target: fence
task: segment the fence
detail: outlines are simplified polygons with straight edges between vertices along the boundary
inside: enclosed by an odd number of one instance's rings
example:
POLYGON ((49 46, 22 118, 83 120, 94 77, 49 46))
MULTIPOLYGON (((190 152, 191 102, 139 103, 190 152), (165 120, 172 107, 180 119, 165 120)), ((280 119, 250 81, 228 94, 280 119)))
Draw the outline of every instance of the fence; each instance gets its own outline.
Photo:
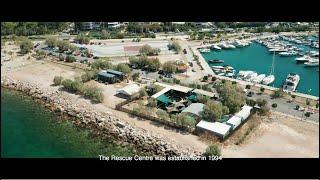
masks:
POLYGON ((182 130, 186 130, 187 132, 192 133, 194 132, 195 128, 190 127, 179 124, 175 122, 170 121, 162 119, 157 117, 151 116, 147 114, 140 113, 136 113, 132 110, 123 107, 123 106, 137 99, 130 99, 132 100, 127 100, 118 104, 115 106, 116 110, 122 111, 136 116, 141 118, 146 119, 160 123, 168 126, 182 130))

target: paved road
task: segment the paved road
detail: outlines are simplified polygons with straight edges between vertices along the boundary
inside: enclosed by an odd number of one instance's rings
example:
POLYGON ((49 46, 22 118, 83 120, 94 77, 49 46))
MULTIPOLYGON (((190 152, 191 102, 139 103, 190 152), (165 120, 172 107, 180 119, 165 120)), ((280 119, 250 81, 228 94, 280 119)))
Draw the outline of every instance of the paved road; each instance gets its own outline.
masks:
MULTIPOLYGON (((255 100, 259 98, 264 99, 268 101, 268 106, 275 111, 281 112, 287 114, 294 116, 306 118, 304 115, 304 112, 302 111, 295 110, 295 108, 297 104, 293 102, 289 103, 285 100, 280 98, 274 99, 270 99, 272 98, 268 95, 259 95, 255 94, 251 97, 248 98, 252 99, 256 99, 255 100), (274 103, 278 104, 276 108, 272 108, 271 105, 274 103)), ((315 113, 317 114, 311 114, 311 116, 307 118, 307 119, 319 122, 319 113, 315 113)))

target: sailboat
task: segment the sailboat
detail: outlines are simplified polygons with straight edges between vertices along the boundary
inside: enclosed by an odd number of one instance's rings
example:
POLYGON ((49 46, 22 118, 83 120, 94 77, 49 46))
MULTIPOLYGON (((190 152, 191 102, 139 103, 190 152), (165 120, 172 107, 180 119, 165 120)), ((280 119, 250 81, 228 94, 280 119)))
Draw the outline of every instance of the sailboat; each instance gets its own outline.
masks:
POLYGON ((266 77, 262 80, 262 84, 267 85, 268 85, 274 82, 275 78, 274 74, 273 76, 274 70, 274 61, 275 53, 274 51, 272 65, 270 72, 270 75, 266 77))

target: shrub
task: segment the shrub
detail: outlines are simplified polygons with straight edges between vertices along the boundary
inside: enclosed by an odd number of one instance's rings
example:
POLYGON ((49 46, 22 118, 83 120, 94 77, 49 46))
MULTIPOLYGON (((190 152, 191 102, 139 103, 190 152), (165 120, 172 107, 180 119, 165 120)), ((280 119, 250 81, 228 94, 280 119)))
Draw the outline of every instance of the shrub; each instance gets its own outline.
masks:
POLYGON ((266 105, 267 104, 267 100, 259 98, 256 100, 256 103, 259 104, 257 105, 261 107, 266 105))
POLYGON ((126 64, 125 63, 121 63, 117 65, 115 69, 118 71, 123 72, 125 74, 129 74, 131 71, 130 67, 126 64))
POLYGON ((253 107, 254 105, 255 107, 256 101, 252 99, 248 99, 247 97, 246 102, 246 104, 253 107))
POLYGON ((64 61, 65 59, 64 55, 60 53, 59 55, 59 59, 60 61, 64 61))
POLYGON ((163 71, 167 73, 175 73, 176 72, 176 68, 175 64, 171 61, 168 61, 164 63, 162 67, 163 71))
POLYGON ((76 60, 74 56, 70 55, 69 54, 66 58, 66 62, 75 62, 76 60))
POLYGON ((165 110, 159 109, 158 109, 156 113, 158 117, 164 120, 170 120, 170 116, 169 115, 165 110))
POLYGON ((248 83, 245 87, 247 89, 251 89, 251 87, 248 83))
POLYGON ((203 81, 207 81, 208 80, 208 76, 204 76, 203 79, 203 81))
POLYGON ((90 64, 91 69, 95 70, 106 69, 112 69, 113 67, 113 66, 109 60, 107 59, 99 59, 95 60, 92 64, 90 64))
POLYGON ((89 37, 88 37, 83 33, 81 33, 78 35, 77 36, 75 39, 75 41, 77 41, 81 44, 88 44, 90 41, 89 37))
POLYGON ((277 106, 276 102, 275 104, 274 102, 272 105, 273 108, 276 108, 277 106))
POLYGON ((98 102, 102 102, 104 98, 102 91, 99 87, 85 84, 85 85, 82 86, 80 90, 82 94, 86 97, 90 98, 91 99, 94 101, 98 102))
POLYGON ((52 37, 50 37, 46 39, 45 44, 49 47, 51 48, 56 47, 58 42, 56 38, 52 37))
POLYGON ((148 101, 148 106, 151 107, 157 107, 157 100, 153 98, 149 98, 148 101))
POLYGON ((310 117, 311 113, 310 112, 306 112, 305 115, 306 117, 310 117))
POLYGON ((206 104, 210 99, 208 96, 205 96, 200 94, 198 95, 197 96, 197 101, 200 103, 206 104))
POLYGON ((205 84, 204 86, 203 84, 201 88, 206 91, 210 91, 211 92, 212 91, 208 84, 205 84))
POLYGON ((63 78, 62 76, 55 76, 53 81, 55 86, 60 85, 61 85, 63 78))
POLYGON ((57 44, 57 46, 61 52, 68 51, 70 47, 70 43, 67 41, 58 41, 57 44))
POLYGON ((87 82, 95 78, 97 73, 96 71, 90 70, 92 71, 87 71, 83 74, 81 76, 81 81, 83 82, 87 82))
POLYGON ((139 92, 139 97, 143 97, 147 95, 147 93, 145 89, 146 88, 141 88, 139 92))
POLYGON ((201 89, 201 85, 199 84, 197 84, 197 89, 201 89))
POLYGON ((270 108, 266 106, 264 106, 259 109, 259 114, 263 116, 268 115, 270 110, 270 108))
POLYGON ((206 156, 221 156, 221 151, 219 147, 215 144, 212 144, 208 146, 204 154, 206 156))
POLYGON ((309 106, 310 104, 310 100, 308 99, 306 99, 306 105, 309 106))
POLYGON ((169 49, 173 49, 176 53, 179 53, 181 51, 181 47, 177 41, 174 41, 168 45, 169 49))
POLYGON ((232 81, 232 84, 237 84, 237 82, 236 81, 232 81))
POLYGON ((260 92, 264 92, 265 88, 263 87, 261 87, 260 90, 260 92))
POLYGON ((173 78, 173 83, 178 84, 180 84, 180 80, 175 78, 173 78))
POLYGON ((278 90, 274 91, 274 93, 270 96, 273 98, 280 98, 284 96, 284 94, 283 90, 279 88, 278 90))
POLYGON ((74 82, 70 79, 67 79, 63 80, 61 84, 62 84, 64 88, 68 91, 72 91, 72 82, 74 82))
POLYGON ((212 78, 213 83, 215 81, 216 81, 217 78, 214 76, 212 78))
POLYGON ((224 80, 223 78, 221 82, 224 84, 226 82, 225 78, 224 80))
POLYGON ((22 54, 26 54, 30 52, 33 48, 33 43, 31 42, 32 41, 26 38, 24 38, 19 42, 20 46, 20 53, 22 54))
POLYGON ((80 92, 81 88, 82 88, 83 84, 82 82, 78 80, 74 80, 71 84, 71 88, 73 92, 80 92))
POLYGON ((296 95, 291 95, 291 98, 295 99, 296 95))
POLYGON ((135 81, 139 79, 140 75, 138 72, 136 74, 135 72, 132 76, 133 81, 135 81))

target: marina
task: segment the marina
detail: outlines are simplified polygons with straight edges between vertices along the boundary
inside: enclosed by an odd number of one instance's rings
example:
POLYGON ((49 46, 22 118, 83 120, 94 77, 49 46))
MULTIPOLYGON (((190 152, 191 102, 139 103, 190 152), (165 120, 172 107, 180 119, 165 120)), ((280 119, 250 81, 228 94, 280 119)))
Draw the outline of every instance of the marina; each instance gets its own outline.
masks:
MULTIPOLYGON (((282 87, 288 74, 293 73, 300 75, 300 81, 296 88, 296 92, 319 96, 319 73, 318 71, 319 61, 317 57, 318 52, 315 48, 301 44, 297 44, 295 49, 300 49, 299 53, 304 54, 310 53, 310 56, 306 55, 302 57, 295 55, 293 51, 286 51, 278 45, 278 49, 269 51, 276 48, 271 46, 270 49, 257 41, 252 43, 248 46, 243 48, 233 48, 235 49, 225 48, 226 44, 222 44, 222 50, 217 51, 213 50, 209 52, 201 54, 216 73, 220 66, 220 68, 227 64, 233 67, 236 72, 235 74, 244 77, 246 81, 257 83, 257 82, 274 87, 282 87), (270 69, 272 65, 273 54, 275 54, 274 69, 273 75, 270 74, 270 69), (224 60, 224 62, 218 63, 211 61, 214 59, 224 60), (261 82, 260 80, 264 73, 264 78, 261 82), (314 57, 310 57, 312 53, 314 57), (285 53, 279 54, 282 52, 287 52, 285 53)), ((218 72, 217 75, 226 76, 226 72, 218 72)))

